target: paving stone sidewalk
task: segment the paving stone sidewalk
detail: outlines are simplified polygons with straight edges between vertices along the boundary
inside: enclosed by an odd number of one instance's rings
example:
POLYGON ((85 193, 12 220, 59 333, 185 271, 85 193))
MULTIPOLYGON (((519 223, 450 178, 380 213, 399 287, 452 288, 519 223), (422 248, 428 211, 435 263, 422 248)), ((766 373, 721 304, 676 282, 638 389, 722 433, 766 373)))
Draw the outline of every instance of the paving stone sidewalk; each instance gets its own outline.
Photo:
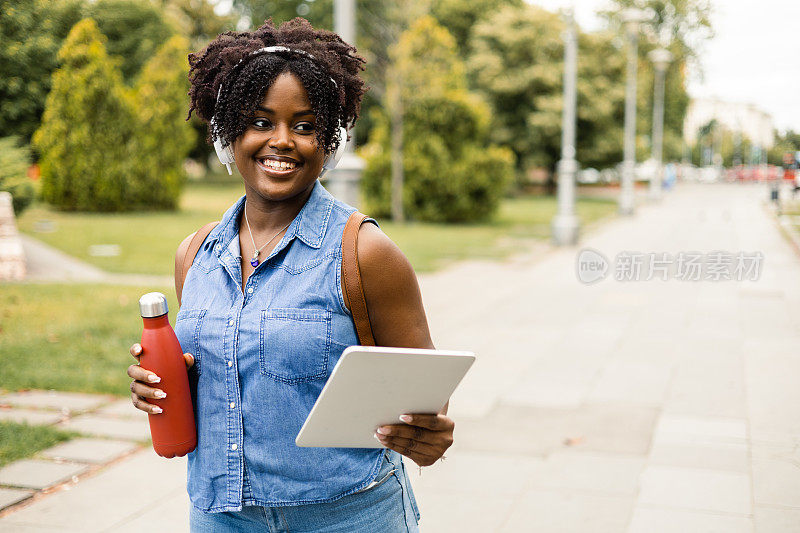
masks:
POLYGON ((16 505, 54 490, 68 490, 74 485, 80 482, 81 476, 92 473, 114 461, 144 447, 149 437, 146 415, 138 413, 131 405, 129 400, 121 400, 111 396, 32 390, 0 395, 0 420, 40 425, 48 425, 61 429, 73 431, 86 435, 38 452, 32 459, 19 460, 0 468, 0 513, 7 514, 14 511, 16 505))
MULTIPOLYGON (((451 414, 456 421, 456 441, 446 460, 411 477, 422 515, 421 527, 428 532, 727 532, 796 532, 800 530, 800 362, 797 352, 800 342, 800 261, 763 202, 768 190, 759 185, 681 185, 658 204, 641 206, 634 217, 620 218, 585 236, 579 247, 555 250, 544 256, 522 255, 506 263, 468 262, 420 279, 434 340, 440 348, 475 350, 480 356, 451 401, 451 414), (758 281, 615 281, 613 267, 605 281, 585 286, 576 278, 576 256, 588 246, 612 260, 621 252, 663 253, 728 251, 764 254, 758 281)), ((0 531, 131 531, 156 524, 163 531, 188 531, 188 502, 185 492, 185 460, 161 460, 147 447, 82 480, 69 490, 46 495, 0 518, 0 531)), ((86 417, 112 416, 95 411, 86 417)))

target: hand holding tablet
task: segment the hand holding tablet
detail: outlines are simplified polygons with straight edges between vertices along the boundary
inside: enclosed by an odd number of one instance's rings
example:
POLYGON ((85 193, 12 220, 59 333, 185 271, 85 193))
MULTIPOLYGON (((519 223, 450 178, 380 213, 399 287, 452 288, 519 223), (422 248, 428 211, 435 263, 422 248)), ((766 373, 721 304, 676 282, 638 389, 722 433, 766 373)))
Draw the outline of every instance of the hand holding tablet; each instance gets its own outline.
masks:
POLYGON ((381 448, 386 444, 393 448, 401 447, 419 431, 417 427, 436 430, 446 417, 437 415, 475 360, 474 353, 439 350, 352 346, 345 350, 296 438, 296 445, 310 447, 336 447, 381 448), (376 429, 388 426, 389 434, 383 442, 375 439, 376 429), (400 415, 413 415, 409 422, 401 421, 400 415))

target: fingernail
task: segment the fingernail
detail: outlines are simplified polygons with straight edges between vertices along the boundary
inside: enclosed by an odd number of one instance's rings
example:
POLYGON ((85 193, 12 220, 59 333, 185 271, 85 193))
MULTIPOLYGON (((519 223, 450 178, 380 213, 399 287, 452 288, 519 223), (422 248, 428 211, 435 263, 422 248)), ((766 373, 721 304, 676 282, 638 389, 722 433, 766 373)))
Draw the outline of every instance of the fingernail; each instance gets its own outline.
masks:
POLYGON ((158 398, 164 398, 168 395, 163 391, 161 390, 157 390, 154 394, 155 397, 158 398))
POLYGON ((148 377, 148 381, 152 383, 157 383, 161 381, 161 378, 154 374, 150 374, 148 377))
POLYGON ((378 434, 376 432, 373 436, 376 440, 380 441, 380 438, 378 434))
POLYGON ((389 434, 389 430, 382 427, 377 429, 377 433, 381 434, 382 435, 387 435, 389 434))
POLYGON ((163 411, 160 407, 156 407, 154 408, 153 409, 153 414, 159 414, 163 412, 163 411))
POLYGON ((402 415, 398 418, 403 422, 405 423, 409 423, 412 421, 412 417, 409 415, 402 415))

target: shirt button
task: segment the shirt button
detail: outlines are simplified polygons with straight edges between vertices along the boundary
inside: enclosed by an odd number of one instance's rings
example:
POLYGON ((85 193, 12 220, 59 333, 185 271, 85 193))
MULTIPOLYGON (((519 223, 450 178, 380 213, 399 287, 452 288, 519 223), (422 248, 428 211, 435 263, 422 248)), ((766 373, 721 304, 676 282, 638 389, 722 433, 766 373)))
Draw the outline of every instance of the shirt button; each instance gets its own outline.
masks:
POLYGON ((253 288, 251 287, 247 289, 247 292, 250 294, 254 293, 253 292, 253 288))
POLYGON ((231 446, 231 450, 237 450, 238 446, 237 444, 232 444, 231 446))
POLYGON ((229 327, 230 326, 234 325, 235 322, 234 319, 230 319, 228 323, 229 327))
POLYGON ((232 363, 233 365, 232 361, 228 361, 227 365, 228 367, 232 367, 232 363))
POLYGON ((235 408, 235 402, 231 402, 230 404, 230 408, 232 409, 235 408))

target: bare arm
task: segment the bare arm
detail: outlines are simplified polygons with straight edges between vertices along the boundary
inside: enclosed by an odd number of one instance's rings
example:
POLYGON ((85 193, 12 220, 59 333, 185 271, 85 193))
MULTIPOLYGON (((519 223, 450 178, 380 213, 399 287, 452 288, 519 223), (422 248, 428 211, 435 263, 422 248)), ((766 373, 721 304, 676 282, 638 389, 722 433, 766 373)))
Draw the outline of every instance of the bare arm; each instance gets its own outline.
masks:
MULTIPOLYGON (((358 247, 359 267, 362 278, 362 284, 376 345, 434 349, 416 276, 409 261, 396 245, 375 225, 367 223, 362 225, 359 231, 358 247)), ((438 414, 409 414, 410 418, 403 423, 381 427, 376 435, 383 445, 409 457, 421 466, 430 465, 440 458, 453 442, 454 422, 447 416, 448 402, 438 414)), ((350 305, 345 294, 345 303, 350 305)))

